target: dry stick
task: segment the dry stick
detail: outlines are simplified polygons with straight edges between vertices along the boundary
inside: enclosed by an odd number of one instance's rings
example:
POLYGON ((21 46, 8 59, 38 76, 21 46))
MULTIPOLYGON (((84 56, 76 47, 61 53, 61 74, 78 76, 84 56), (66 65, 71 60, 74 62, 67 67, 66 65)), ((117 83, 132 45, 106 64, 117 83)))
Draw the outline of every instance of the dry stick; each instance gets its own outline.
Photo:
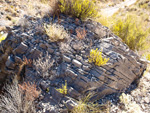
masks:
POLYGON ((24 68, 26 68, 23 66, 29 65, 31 68, 32 64, 32 63, 31 59, 27 59, 25 56, 23 59, 23 63, 19 66, 19 70, 17 74, 17 80, 21 80, 21 73, 23 69, 24 68))
POLYGON ((77 30, 76 28, 76 31, 78 39, 84 39, 86 36, 86 32, 85 27, 82 31, 79 27, 77 30))

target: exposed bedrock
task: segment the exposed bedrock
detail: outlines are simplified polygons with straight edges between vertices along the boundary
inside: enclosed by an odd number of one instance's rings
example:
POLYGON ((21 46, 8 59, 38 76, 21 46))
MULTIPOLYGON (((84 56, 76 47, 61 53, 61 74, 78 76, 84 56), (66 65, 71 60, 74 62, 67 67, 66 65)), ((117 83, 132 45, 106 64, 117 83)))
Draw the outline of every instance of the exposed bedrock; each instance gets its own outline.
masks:
MULTIPOLYGON (((47 35, 46 36, 44 32, 42 26, 42 22, 48 23, 53 19, 44 18, 43 20, 37 19, 29 19, 28 27, 23 29, 23 26, 15 26, 9 34, 5 41, 0 44, 0 82, 4 82, 5 78, 9 78, 13 72, 18 74, 19 68, 22 63, 23 57, 34 60, 42 56, 44 60, 46 55, 49 55, 48 59, 49 65, 45 66, 46 67, 44 73, 42 73, 37 69, 37 65, 33 65, 33 67, 22 68, 25 76, 25 81, 32 81, 36 82, 38 86, 42 89, 42 94, 50 97, 55 100, 55 103, 59 102, 62 103, 62 100, 68 98, 59 94, 54 88, 60 88, 67 80, 68 91, 67 96, 75 99, 79 99, 81 95, 84 95, 89 93, 93 93, 93 100, 99 99, 99 98, 112 93, 121 91, 128 87, 132 82, 141 77, 143 73, 146 68, 146 63, 140 60, 139 56, 136 53, 129 49, 127 45, 123 43, 121 39, 113 34, 108 28, 103 26, 99 23, 89 20, 84 22, 80 22, 80 20, 78 25, 73 18, 61 15, 60 18, 61 24, 66 30, 71 31, 69 39, 66 41, 60 42, 50 42, 47 35), (97 49, 102 50, 103 56, 109 58, 109 60, 106 65, 102 66, 97 66, 92 63, 88 63, 88 57, 91 49, 97 49), (87 30, 85 39, 79 40, 77 37, 75 32, 77 28, 83 29, 87 30), (45 94, 48 87, 50 94, 45 94)), ((47 101, 46 97, 40 100, 47 101)), ((52 22, 57 22, 57 19, 52 22)))

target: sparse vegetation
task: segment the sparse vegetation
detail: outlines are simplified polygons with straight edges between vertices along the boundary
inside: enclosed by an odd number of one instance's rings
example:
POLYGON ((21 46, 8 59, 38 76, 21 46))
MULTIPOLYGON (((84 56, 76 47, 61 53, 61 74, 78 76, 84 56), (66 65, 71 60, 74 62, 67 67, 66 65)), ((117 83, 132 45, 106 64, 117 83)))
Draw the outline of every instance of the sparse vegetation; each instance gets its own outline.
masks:
MULTIPOLYGON (((146 38, 147 38, 150 32, 149 26, 148 26, 147 22, 149 22, 149 13, 146 13, 145 10, 149 11, 150 8, 148 4, 149 0, 137 0, 137 7, 128 8, 128 12, 132 14, 133 12, 137 12, 136 17, 130 16, 124 18, 125 14, 122 13, 123 16, 109 17, 100 14, 100 18, 96 18, 98 15, 98 11, 96 5, 99 1, 102 2, 101 6, 105 7, 103 3, 106 5, 108 1, 109 2, 108 6, 112 6, 116 4, 115 2, 125 1, 123 0, 34 0, 36 1, 30 0, 7 0, 9 2, 5 4, 11 4, 9 8, 9 5, 5 5, 1 7, 1 3, 7 1, 3 0, 0 3, 0 8, 1 10, 4 6, 7 13, 6 14, 5 19, 12 21, 15 25, 17 22, 16 15, 20 20, 19 13, 27 9, 23 14, 27 12, 27 16, 31 16, 31 21, 35 22, 36 16, 42 20, 41 16, 47 16, 47 12, 50 12, 49 8, 52 7, 53 12, 58 18, 58 24, 45 24, 44 27, 45 31, 51 42, 59 42, 58 46, 59 46, 60 53, 66 53, 71 50, 68 40, 69 34, 64 28, 61 24, 61 18, 59 18, 59 13, 63 13, 67 15, 71 15, 73 17, 77 17, 75 23, 77 26, 80 24, 79 19, 85 20, 89 18, 94 18, 103 25, 109 27, 117 35, 122 38, 123 41, 133 50, 139 50, 147 48, 147 44, 149 47, 149 43, 146 38), (64 43, 64 39, 67 39, 66 43, 64 43), (116 17, 120 18, 115 21, 116 17), (23 7, 22 11, 19 10, 23 7), (19 5, 17 4, 25 4, 23 5, 19 5)), ((6 90, 4 94, 0 94, 0 113, 36 113, 37 108, 35 108, 35 102, 34 104, 35 99, 39 96, 40 92, 36 88, 36 84, 27 83, 19 84, 15 83, 11 85, 6 84, 5 90, 6 90)), ((149 105, 149 101, 147 105, 141 104, 137 101, 140 97, 144 98, 148 95, 149 87, 149 80, 147 79, 139 83, 143 83, 139 85, 141 89, 138 92, 139 87, 134 90, 134 94, 125 94, 123 93, 120 97, 120 101, 117 106, 123 105, 123 111, 121 108, 121 113, 142 113, 141 109, 147 109, 149 105), (134 100, 131 96, 135 97, 134 100)), ((33 62, 36 72, 40 77, 44 78, 44 82, 55 75, 50 72, 57 63, 52 60, 50 55, 48 53, 46 56, 42 56, 33 62)), ((106 112, 109 113, 109 106, 104 106, 97 103, 89 102, 90 96, 88 96, 83 99, 78 101, 78 105, 74 107, 71 111, 71 113, 102 113, 106 112), (104 112, 101 108, 101 106, 104 110, 104 112)), ((104 58, 102 52, 97 47, 95 51, 93 48, 90 52, 88 62, 96 64, 94 65, 100 66, 105 65, 109 60, 109 58, 104 58)), ((69 29, 71 34, 75 31, 78 39, 84 39, 87 34, 85 29, 69 29)), ((55 89, 63 95, 67 95, 68 91, 67 86, 67 81, 65 81, 61 88, 55 89)), ((0 42, 6 38, 7 34, 0 32, 0 42)), ((28 26, 28 20, 20 24, 25 26, 30 29, 32 25, 28 26)), ((80 41, 77 41, 78 51, 82 50, 82 44, 80 44, 80 41)), ((24 59, 23 63, 27 63, 29 68, 30 60, 24 59)), ((49 95, 50 89, 49 87, 44 91, 48 92, 44 95, 49 95)), ((147 52, 146 58, 150 61, 150 54, 147 52)), ((20 69, 18 75, 20 75, 22 68, 20 69)), ((143 103, 146 103, 145 100, 142 99, 143 103)), ((148 69, 146 75, 150 72, 148 69)), ((0 14, 5 15, 5 11, 4 13, 0 14)), ((0 52, 3 54, 3 51, 0 52)))
POLYGON ((123 93, 119 98, 120 98, 121 103, 123 103, 125 107, 124 111, 125 109, 125 111, 122 112, 129 113, 142 113, 140 106, 138 104, 137 105, 135 101, 132 101, 131 96, 127 94, 127 95, 123 93))
POLYGON ((56 89, 59 93, 66 95, 67 93, 67 81, 65 81, 65 85, 62 85, 62 88, 56 89))
POLYGON ((115 18, 113 17, 108 17, 104 14, 101 14, 97 19, 96 17, 96 21, 100 23, 104 26, 106 26, 110 28, 114 23, 115 22, 115 18))
POLYGON ((137 4, 139 8, 144 8, 142 9, 150 10, 149 3, 150 5, 150 1, 148 0, 137 0, 137 3, 135 4, 137 4))
POLYGON ((147 54, 146 58, 148 58, 146 59, 150 61, 150 54, 147 54))
POLYGON ((111 29, 112 29, 113 32, 118 36, 128 45, 130 49, 134 50, 138 50, 145 49, 146 47, 146 38, 148 37, 149 33, 149 31, 148 30, 144 30, 144 28, 142 26, 141 22, 136 21, 136 17, 134 17, 130 15, 129 15, 124 19, 118 19, 114 24, 111 29))
POLYGON ((34 84, 36 83, 32 84, 28 82, 29 83, 24 82, 23 84, 19 84, 19 89, 22 95, 25 95, 25 100, 30 101, 34 101, 37 97, 38 99, 38 97, 40 93, 41 92, 36 89, 36 84, 34 84))
MULTIPOLYGON (((107 109, 107 106, 106 105, 102 105, 104 106, 97 104, 99 103, 90 102, 89 99, 91 98, 91 94, 88 95, 84 98, 78 101, 76 106, 71 110, 71 113, 106 113, 107 109), (102 110, 101 107, 106 108, 102 110)), ((107 113, 109 113, 108 111, 107 113)))
POLYGON ((101 66, 106 64, 108 62, 109 58, 103 58, 102 56, 102 52, 97 50, 99 49, 97 47, 95 51, 93 48, 90 52, 89 61, 91 64, 92 62, 96 64, 95 65, 101 66))
POLYGON ((51 73, 50 75, 50 70, 53 65, 54 61, 50 59, 52 58, 50 57, 52 56, 48 55, 48 52, 47 55, 44 57, 42 57, 42 54, 37 60, 33 61, 33 65, 35 66, 35 69, 38 75, 44 78, 48 77, 52 77, 51 73))
POLYGON ((26 85, 26 83, 22 85, 18 85, 20 86, 18 87, 17 83, 13 83, 12 85, 8 85, 8 83, 5 87, 6 93, 5 91, 4 95, 0 95, 0 112, 3 113, 36 113, 34 102, 34 101, 38 96, 40 92, 36 90, 36 85, 32 84, 28 84, 28 82, 26 85))
POLYGON ((84 39, 86 36, 86 32, 85 28, 83 29, 79 28, 77 29, 76 30, 77 38, 80 39, 84 39))
POLYGON ((67 32, 65 30, 63 26, 56 24, 52 24, 46 25, 45 23, 44 28, 45 30, 47 35, 48 35, 51 41, 52 42, 61 41, 68 38, 69 36, 67 32))
POLYGON ((5 40, 7 36, 7 33, 0 32, 0 44, 1 42, 1 41, 5 40))
POLYGON ((93 1, 87 0, 59 0, 60 2, 60 6, 59 6, 61 13, 62 13, 73 16, 74 17, 80 18, 80 19, 84 20, 88 18, 93 18, 97 17, 98 12, 97 11, 96 6, 93 1))

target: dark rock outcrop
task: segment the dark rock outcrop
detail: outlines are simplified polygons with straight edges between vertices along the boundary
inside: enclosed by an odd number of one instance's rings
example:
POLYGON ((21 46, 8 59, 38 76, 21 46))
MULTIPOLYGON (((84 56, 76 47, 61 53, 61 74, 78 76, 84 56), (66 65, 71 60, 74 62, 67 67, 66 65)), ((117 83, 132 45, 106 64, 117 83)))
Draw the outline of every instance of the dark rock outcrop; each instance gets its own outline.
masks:
MULTIPOLYGON (((35 81, 42 91, 42 95, 46 95, 40 101, 44 102, 41 107, 57 105, 59 104, 59 107, 64 104, 64 100, 71 109, 73 104, 74 104, 70 98, 79 99, 81 95, 93 94, 92 100, 95 100, 106 95, 116 92, 121 91, 128 87, 132 82, 141 77, 143 73, 146 68, 146 63, 140 60, 139 56, 129 49, 127 45, 123 43, 121 39, 113 34, 108 28, 103 26, 99 23, 90 20, 83 22, 79 25, 75 24, 75 19, 68 17, 69 21, 68 24, 63 15, 60 18, 61 24, 65 29, 73 31, 68 41, 60 42, 52 42, 48 41, 48 37, 45 35, 37 34, 36 26, 38 26, 38 24, 43 22, 43 20, 40 20, 41 22, 34 20, 30 20, 32 26, 30 26, 23 31, 22 32, 22 28, 18 27, 15 29, 13 29, 11 33, 8 33, 8 37, 0 45, 0 82, 3 82, 7 76, 11 76, 10 72, 18 73, 18 69, 21 63, 17 63, 23 61, 24 56, 29 59, 35 60, 42 56, 44 59, 47 53, 51 59, 46 59, 53 61, 53 65, 49 66, 45 72, 44 76, 38 74, 36 68, 33 68, 38 65, 34 65, 32 68, 26 67, 24 72, 25 76, 25 81, 35 81), (96 49, 103 50, 103 56, 104 56, 110 59, 106 65, 100 67, 88 62, 88 57, 91 49, 96 49), (65 79, 67 81, 68 91, 67 96, 70 96, 69 100, 65 100, 67 99, 55 89, 61 87, 65 83, 65 79), (79 40, 76 36, 75 30, 79 27, 87 30, 85 39, 79 40), (47 105, 46 103, 51 102, 47 105), (72 26, 70 30, 70 26, 72 26), (49 100, 46 98, 50 98, 49 100), (55 102, 50 101, 52 100, 55 102), (34 23, 31 22, 34 21, 34 23)), ((44 21, 48 23, 50 19, 44 18, 44 21)), ((41 65, 41 67, 44 66, 45 59, 41 65)), ((53 21, 57 23, 57 19, 53 21)), ((48 67, 48 65, 44 67, 48 67)))

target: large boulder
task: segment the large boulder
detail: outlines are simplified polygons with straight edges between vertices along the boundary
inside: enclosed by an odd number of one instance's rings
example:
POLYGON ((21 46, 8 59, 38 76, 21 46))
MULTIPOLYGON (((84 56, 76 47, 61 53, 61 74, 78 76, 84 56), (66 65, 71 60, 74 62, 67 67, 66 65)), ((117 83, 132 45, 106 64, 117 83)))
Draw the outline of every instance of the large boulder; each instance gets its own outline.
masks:
MULTIPOLYGON (((41 102, 48 103, 53 100, 56 105, 59 103, 63 104, 63 100, 67 98, 60 94, 59 94, 56 88, 60 88, 67 80, 68 91, 67 95, 71 98, 78 99, 83 95, 88 95, 86 94, 92 93, 93 95, 91 99, 94 100, 98 99, 104 96, 115 92, 119 92, 130 86, 132 82, 140 78, 146 68, 146 63, 140 60, 140 57, 127 46, 122 40, 111 32, 108 28, 103 26, 99 23, 90 20, 83 22, 79 21, 78 25, 73 18, 61 15, 60 18, 61 24, 66 30, 71 31, 70 37, 67 41, 61 42, 49 42, 47 35, 43 34, 42 24, 43 20, 48 23, 53 19, 45 18, 42 20, 37 19, 29 20, 30 24, 27 28, 23 29, 22 26, 15 26, 12 32, 8 32, 8 37, 0 45, 0 82, 3 82, 7 76, 11 76, 9 72, 13 72, 17 74, 24 75, 25 81, 29 81, 34 82, 41 88, 42 95, 46 95, 40 100, 41 102), (88 62, 88 57, 91 49, 97 49, 102 50, 103 56, 109 58, 109 60, 106 65, 100 66, 88 62), (21 66, 24 56, 28 59, 32 59, 34 65, 31 69, 31 67, 22 68, 21 66), (86 34, 85 38, 81 39, 77 38, 76 29, 86 29, 86 34), (39 59, 43 59, 40 64, 39 59), (38 64, 34 62, 38 62, 38 64)), ((57 23, 57 19, 53 21, 57 23)))

